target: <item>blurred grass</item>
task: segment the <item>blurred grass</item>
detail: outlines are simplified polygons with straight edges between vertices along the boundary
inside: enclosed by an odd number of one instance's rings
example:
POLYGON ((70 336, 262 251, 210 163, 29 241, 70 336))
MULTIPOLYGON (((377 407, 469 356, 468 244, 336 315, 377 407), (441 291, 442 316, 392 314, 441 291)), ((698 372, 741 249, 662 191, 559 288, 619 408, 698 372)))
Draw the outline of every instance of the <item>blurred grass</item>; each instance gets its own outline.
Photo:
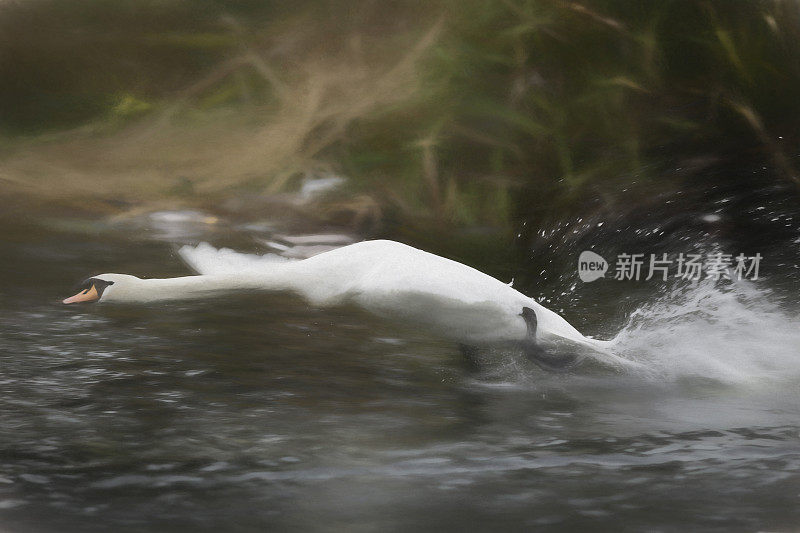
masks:
POLYGON ((666 1, 450 0, 392 2, 312 0, 296 3, 241 1, 47 1, 0 4, 0 186, 5 192, 46 204, 76 204, 105 212, 154 205, 203 205, 210 208, 243 205, 230 199, 267 197, 297 187, 300 177, 322 171, 340 173, 350 179, 346 191, 313 208, 320 217, 347 224, 493 227, 510 237, 519 220, 538 220, 571 211, 618 209, 621 204, 683 187, 686 180, 705 180, 710 168, 769 165, 774 181, 799 184, 797 148, 800 137, 800 8, 796 1, 666 1))

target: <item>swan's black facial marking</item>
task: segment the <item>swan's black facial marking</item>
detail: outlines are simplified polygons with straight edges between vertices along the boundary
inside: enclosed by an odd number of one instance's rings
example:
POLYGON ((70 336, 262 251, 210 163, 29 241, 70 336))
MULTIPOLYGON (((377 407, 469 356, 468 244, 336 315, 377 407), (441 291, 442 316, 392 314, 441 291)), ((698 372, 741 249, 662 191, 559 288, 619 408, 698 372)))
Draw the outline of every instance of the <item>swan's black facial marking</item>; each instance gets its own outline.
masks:
POLYGON ((87 293, 94 287, 97 292, 97 298, 98 300, 102 297, 103 293, 107 287, 114 284, 114 281, 109 281, 103 280, 99 278, 88 278, 79 285, 76 289, 83 293, 87 293))
POLYGON ((64 304, 95 302, 100 300, 105 289, 114 283, 113 281, 108 281, 98 278, 89 278, 80 284, 77 288, 80 292, 72 297, 62 300, 64 304))

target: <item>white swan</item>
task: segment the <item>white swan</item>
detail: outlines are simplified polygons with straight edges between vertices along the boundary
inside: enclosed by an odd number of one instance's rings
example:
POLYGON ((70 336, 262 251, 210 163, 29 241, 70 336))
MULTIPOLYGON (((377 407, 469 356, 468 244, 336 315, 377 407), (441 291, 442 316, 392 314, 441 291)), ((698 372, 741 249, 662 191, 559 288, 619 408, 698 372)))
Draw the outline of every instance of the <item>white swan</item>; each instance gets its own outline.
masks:
POLYGON ((218 251, 206 243, 195 247, 184 246, 180 251, 182 258, 201 275, 162 279, 144 279, 122 274, 102 274, 85 280, 81 293, 64 300, 66 304, 91 301, 110 302, 149 302, 193 298, 207 298, 223 292, 287 290, 301 295, 314 305, 321 307, 350 302, 380 316, 419 324, 467 346, 481 346, 503 342, 530 343, 567 342, 601 350, 607 343, 585 337, 560 316, 504 283, 469 266, 394 241, 374 240, 349 245, 298 261, 290 260, 277 256, 255 256, 224 249, 218 251))

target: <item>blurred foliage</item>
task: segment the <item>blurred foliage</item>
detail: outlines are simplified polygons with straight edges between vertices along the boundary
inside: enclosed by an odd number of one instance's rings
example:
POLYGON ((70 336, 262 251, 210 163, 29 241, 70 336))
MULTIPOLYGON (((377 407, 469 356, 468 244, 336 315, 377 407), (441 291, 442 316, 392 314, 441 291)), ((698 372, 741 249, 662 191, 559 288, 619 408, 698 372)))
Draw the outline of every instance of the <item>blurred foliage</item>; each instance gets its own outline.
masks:
MULTIPOLYGON (((563 210, 614 209, 632 197, 667 191, 711 174, 711 169, 770 166, 772 180, 797 184, 800 134, 800 7, 795 0, 740 1, 520 0, 351 1, 84 0, 42 0, 0 4, 0 130, 6 138, 36 135, 91 123, 90 139, 61 152, 89 154, 93 141, 104 156, 93 163, 59 163, 79 191, 97 190, 95 168, 102 166, 103 181, 118 178, 133 191, 125 199, 133 203, 180 193, 215 200, 238 194, 274 193, 292 186, 301 176, 322 168, 351 177, 350 192, 321 209, 330 218, 360 222, 368 218, 466 226, 492 225, 510 234, 519 220, 542 219, 563 210), (134 136, 146 121, 160 133, 134 136), (214 163, 201 157, 216 149, 214 163)), ((25 161, 11 159, 16 174, 5 179, 24 182, 41 173, 25 161)), ((51 147, 46 156, 51 169, 60 152, 51 147)))

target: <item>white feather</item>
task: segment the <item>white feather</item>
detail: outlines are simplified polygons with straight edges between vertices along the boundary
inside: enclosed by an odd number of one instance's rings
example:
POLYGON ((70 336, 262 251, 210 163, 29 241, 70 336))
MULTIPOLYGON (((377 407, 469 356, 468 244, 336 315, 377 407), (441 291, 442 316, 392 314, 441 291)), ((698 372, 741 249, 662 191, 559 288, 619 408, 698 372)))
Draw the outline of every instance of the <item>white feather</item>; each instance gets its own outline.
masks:
POLYGON ((258 255, 241 253, 227 248, 217 249, 207 243, 201 243, 196 246, 183 246, 178 253, 185 263, 197 273, 205 275, 235 275, 257 273, 272 265, 294 261, 295 260, 275 254, 258 255))

